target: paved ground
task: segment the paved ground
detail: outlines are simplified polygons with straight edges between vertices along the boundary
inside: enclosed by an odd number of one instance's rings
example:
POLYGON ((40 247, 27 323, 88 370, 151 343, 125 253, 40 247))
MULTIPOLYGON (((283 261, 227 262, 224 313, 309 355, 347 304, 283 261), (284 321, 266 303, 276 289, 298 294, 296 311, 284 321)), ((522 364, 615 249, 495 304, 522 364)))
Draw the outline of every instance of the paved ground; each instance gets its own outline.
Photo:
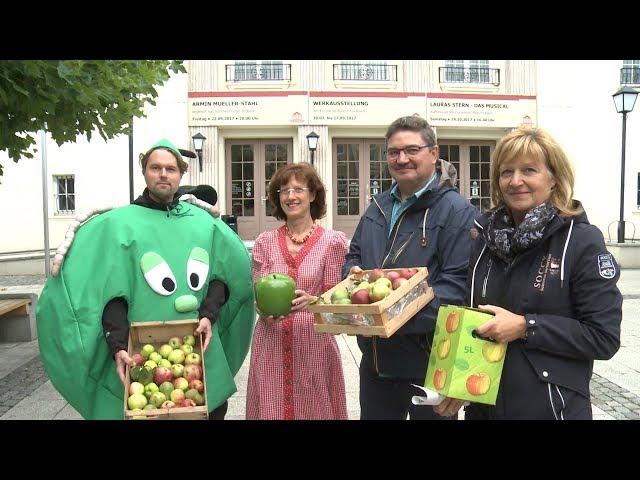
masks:
MULTIPOLYGON (((640 419, 640 270, 623 270, 619 285, 624 296, 621 349, 610 361, 596 361, 591 386, 594 419, 640 419)), ((79 415, 56 391, 47 377, 40 360, 37 341, 22 343, 0 343, 0 419, 80 419, 79 415)), ((358 368, 361 356, 354 337, 343 335, 336 337, 341 351, 346 387, 349 419, 358 419, 360 413, 358 399, 358 368)), ((226 419, 244 420, 249 355, 236 378, 238 392, 231 397, 226 419)), ((44 276, 0 276, 0 292, 31 292, 40 294, 44 276)))

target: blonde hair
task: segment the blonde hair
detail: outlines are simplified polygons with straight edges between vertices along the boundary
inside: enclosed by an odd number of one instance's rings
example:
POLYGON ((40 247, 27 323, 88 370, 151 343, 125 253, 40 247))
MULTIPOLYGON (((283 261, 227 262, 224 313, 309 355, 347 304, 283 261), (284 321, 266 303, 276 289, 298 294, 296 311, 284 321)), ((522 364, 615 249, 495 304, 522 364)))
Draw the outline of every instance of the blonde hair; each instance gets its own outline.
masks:
POLYGON ((490 177, 492 186, 491 193, 491 199, 494 207, 504 204, 504 198, 499 186, 500 172, 501 165, 517 157, 529 157, 543 162, 555 182, 549 200, 558 210, 562 216, 573 216, 582 212, 582 208, 573 206, 573 193, 575 177, 572 165, 563 149, 548 132, 539 128, 521 127, 515 129, 499 141, 494 152, 490 168, 490 177))

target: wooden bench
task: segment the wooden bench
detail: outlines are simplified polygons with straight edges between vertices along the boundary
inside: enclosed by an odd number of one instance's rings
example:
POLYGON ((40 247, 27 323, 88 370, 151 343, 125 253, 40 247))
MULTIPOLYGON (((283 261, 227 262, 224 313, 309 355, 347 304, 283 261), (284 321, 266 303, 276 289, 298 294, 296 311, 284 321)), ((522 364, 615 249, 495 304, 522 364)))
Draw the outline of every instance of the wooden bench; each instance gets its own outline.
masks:
POLYGON ((29 315, 29 306, 31 303, 31 299, 8 299, 6 300, 0 300, 0 317, 6 314, 13 315, 29 315))
POLYGON ((6 294, 0 294, 0 342, 28 342, 36 339, 37 335, 35 313, 35 307, 37 300, 37 295, 29 293, 8 293, 6 294))

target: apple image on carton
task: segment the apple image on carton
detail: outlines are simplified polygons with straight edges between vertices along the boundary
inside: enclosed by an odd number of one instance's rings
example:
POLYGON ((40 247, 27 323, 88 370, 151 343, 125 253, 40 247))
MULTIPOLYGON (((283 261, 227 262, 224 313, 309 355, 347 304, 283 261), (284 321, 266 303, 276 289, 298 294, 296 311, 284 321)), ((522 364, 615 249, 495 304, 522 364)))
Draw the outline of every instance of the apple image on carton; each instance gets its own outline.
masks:
POLYGON ((467 391, 471 394, 475 396, 483 395, 487 393, 490 387, 491 383, 490 377, 484 373, 475 373, 477 374, 472 374, 467 378, 466 385, 467 391))
POLYGON ((486 361, 490 363, 494 363, 499 362, 503 358, 506 351, 506 343, 488 343, 483 346, 482 350, 482 354, 486 361))
POLYGON ((434 373, 433 382, 434 386, 437 390, 441 390, 444 386, 446 381, 446 371, 442 369, 436 369, 434 373))
POLYGON ((459 317, 459 313, 457 312, 452 312, 448 314, 445 326, 448 333, 452 333, 456 331, 458 327, 460 322, 459 317))
POLYGON ((449 353, 451 345, 451 341, 448 339, 444 339, 439 342, 437 350, 438 358, 443 359, 447 357, 449 353))

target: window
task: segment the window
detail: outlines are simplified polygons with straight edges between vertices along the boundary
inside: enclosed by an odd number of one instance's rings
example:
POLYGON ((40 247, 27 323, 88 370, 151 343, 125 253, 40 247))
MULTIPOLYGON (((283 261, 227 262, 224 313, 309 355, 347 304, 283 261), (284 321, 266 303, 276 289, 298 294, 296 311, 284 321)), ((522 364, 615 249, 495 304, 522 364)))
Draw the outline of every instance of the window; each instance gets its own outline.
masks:
POLYGON ((358 60, 354 61, 344 61, 338 64, 333 64, 333 80, 373 81, 397 81, 397 65, 388 65, 387 61, 373 60, 358 60))
POLYGON ((489 84, 500 85, 500 69, 489 68, 489 60, 445 60, 445 67, 440 67, 440 83, 460 83, 483 84, 489 84))
POLYGON ((75 192, 74 175, 57 175, 53 177, 54 179, 54 186, 55 192, 54 197, 56 208, 56 215, 74 214, 76 209, 75 202, 75 192))
POLYGON ((623 66, 621 70, 621 75, 620 84, 640 84, 640 60, 623 60, 623 66))
POLYGON ((291 64, 285 64, 281 61, 262 61, 250 60, 248 61, 237 61, 230 65, 226 65, 226 81, 274 81, 291 80, 291 64))

